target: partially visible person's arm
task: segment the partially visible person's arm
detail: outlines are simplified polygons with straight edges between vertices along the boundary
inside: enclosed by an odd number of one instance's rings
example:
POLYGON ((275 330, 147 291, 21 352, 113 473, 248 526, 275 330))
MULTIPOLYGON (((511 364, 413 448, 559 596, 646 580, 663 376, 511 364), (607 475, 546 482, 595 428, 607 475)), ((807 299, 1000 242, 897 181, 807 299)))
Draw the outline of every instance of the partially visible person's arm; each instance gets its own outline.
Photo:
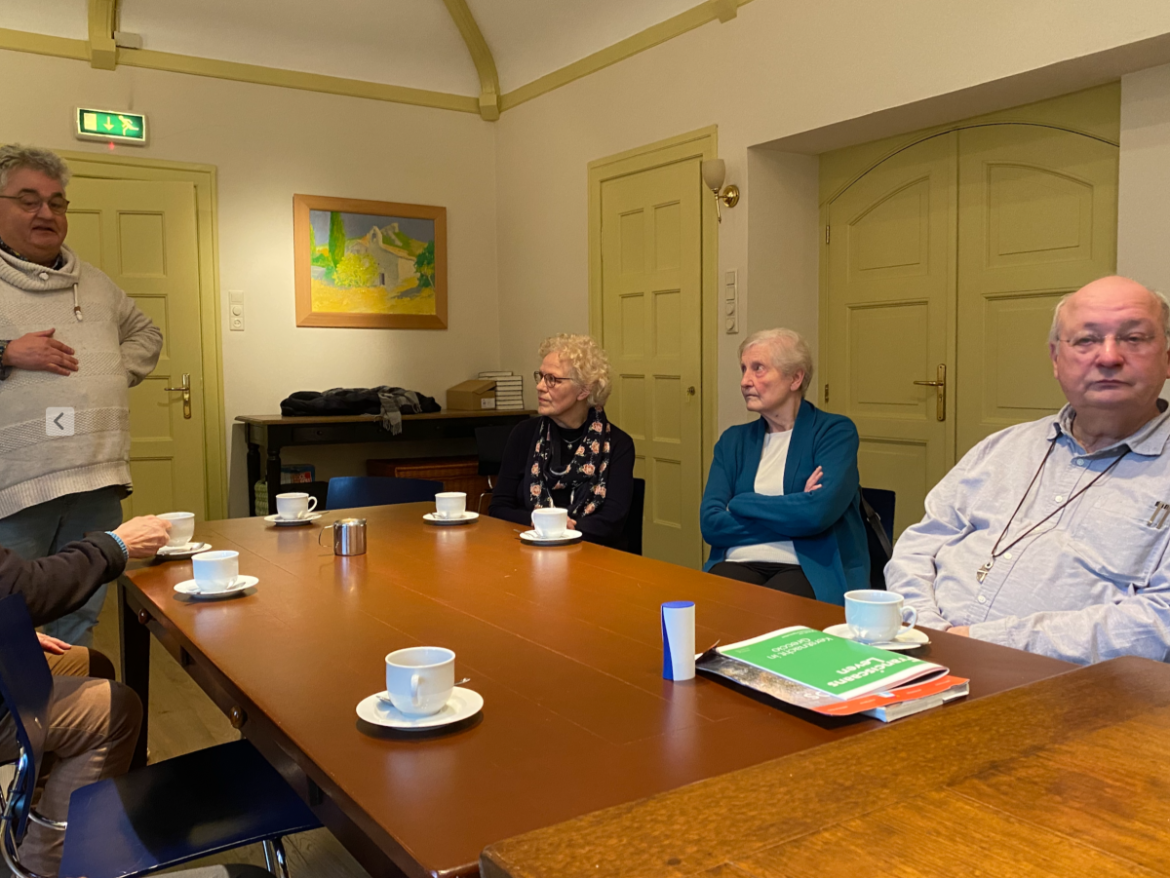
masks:
POLYGON ((857 466, 858 432, 851 421, 843 419, 832 422, 817 438, 813 453, 815 463, 825 474, 817 488, 790 494, 771 495, 749 492, 737 495, 728 504, 729 512, 753 526, 758 522, 786 539, 813 536, 829 529, 843 516, 856 497, 859 489, 859 478, 857 466))
POLYGON ((901 594, 907 603, 918 611, 918 626, 947 630, 951 624, 943 617, 938 606, 934 586, 937 569, 935 561, 937 554, 942 547, 972 529, 966 518, 963 487, 967 458, 963 458, 928 494, 925 503, 925 516, 920 522, 907 528, 896 541, 892 557, 884 571, 887 590, 901 594))
POLYGON ((763 521, 745 521, 728 510, 728 506, 735 497, 735 485, 740 464, 734 453, 735 438, 725 432, 716 445, 700 508, 700 525, 704 540, 713 547, 727 548, 746 545, 752 545, 786 538, 777 534, 763 521))
POLYGON ((128 374, 129 387, 136 386, 155 368, 162 348, 163 338, 161 331, 153 323, 137 306, 132 298, 122 292, 122 300, 119 313, 119 338, 122 363, 128 374))
POLYGON ((623 440, 611 444, 605 500, 598 512, 578 518, 575 522, 575 528, 597 543, 612 544, 619 537, 629 513, 633 494, 633 471, 635 459, 634 441, 623 436, 623 440))
POLYGON ((527 506, 520 502, 519 492, 537 424, 539 418, 534 418, 527 422, 523 422, 512 431, 506 444, 500 471, 496 479, 488 514, 492 517, 531 526, 531 513, 527 506))
MULTIPOLYGON (((78 541, 71 543, 54 555, 27 561, 15 553, 0 546, 0 597, 18 593, 25 598, 34 625, 44 624, 79 608, 99 586, 116 578, 124 571, 128 557, 117 540, 105 533, 95 532, 78 541)), ((151 516, 131 519, 114 531, 125 544, 131 557, 149 557, 166 542, 169 523, 151 516)))

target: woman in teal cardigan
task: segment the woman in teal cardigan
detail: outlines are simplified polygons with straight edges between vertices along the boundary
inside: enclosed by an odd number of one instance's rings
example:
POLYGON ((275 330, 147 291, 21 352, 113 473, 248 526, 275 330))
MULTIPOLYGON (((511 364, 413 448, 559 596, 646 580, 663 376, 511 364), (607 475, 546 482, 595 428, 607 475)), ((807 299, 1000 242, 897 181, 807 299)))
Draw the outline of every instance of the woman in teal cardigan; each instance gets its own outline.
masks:
POLYGON ((755 333, 741 344, 741 388, 748 410, 761 415, 756 421, 727 429, 717 443, 701 507, 701 530, 712 549, 705 571, 840 605, 847 590, 868 588, 870 564, 860 502, 857 456, 859 440, 855 425, 848 418, 821 411, 803 398, 812 376, 811 355, 802 337, 792 330, 778 329, 755 333))

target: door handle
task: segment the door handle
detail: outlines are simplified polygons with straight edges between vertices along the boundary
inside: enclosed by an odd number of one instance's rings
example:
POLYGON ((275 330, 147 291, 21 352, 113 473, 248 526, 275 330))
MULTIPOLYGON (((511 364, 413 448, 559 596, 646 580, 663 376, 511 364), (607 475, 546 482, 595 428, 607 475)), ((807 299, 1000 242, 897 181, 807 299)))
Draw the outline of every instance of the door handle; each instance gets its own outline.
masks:
POLYGON ((183 373, 182 378, 182 386, 178 387, 166 387, 162 389, 166 392, 181 392, 183 395, 183 415, 185 419, 191 419, 192 415, 191 404, 191 398, 190 373, 183 373))
POLYGON ((937 368, 937 379, 934 381, 914 381, 913 385, 932 387, 936 388, 936 416, 938 421, 945 421, 946 411, 946 364, 939 364, 937 368))

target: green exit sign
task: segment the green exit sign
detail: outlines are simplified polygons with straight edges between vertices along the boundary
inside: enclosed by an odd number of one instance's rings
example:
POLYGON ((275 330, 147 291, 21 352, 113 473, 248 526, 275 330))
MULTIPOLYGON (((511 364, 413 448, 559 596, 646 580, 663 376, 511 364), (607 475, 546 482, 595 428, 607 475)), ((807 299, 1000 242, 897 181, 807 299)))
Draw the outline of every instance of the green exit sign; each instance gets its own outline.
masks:
POLYGON ((76 135, 79 139, 105 141, 139 145, 145 145, 147 137, 146 116, 141 114, 85 108, 78 108, 76 112, 76 135))

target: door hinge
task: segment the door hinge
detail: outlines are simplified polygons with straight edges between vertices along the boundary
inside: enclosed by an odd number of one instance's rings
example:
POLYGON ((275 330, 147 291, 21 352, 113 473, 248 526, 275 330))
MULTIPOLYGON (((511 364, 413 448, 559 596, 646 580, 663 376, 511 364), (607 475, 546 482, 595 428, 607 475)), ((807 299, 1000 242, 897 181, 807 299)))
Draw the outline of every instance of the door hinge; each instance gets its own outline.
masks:
POLYGON ((824 398, 823 400, 826 405, 829 403, 830 395, 830 388, 829 383, 825 383, 824 388, 824 398))
POLYGON ((826 223, 825 230, 825 243, 827 246, 830 242, 830 225, 826 223))

